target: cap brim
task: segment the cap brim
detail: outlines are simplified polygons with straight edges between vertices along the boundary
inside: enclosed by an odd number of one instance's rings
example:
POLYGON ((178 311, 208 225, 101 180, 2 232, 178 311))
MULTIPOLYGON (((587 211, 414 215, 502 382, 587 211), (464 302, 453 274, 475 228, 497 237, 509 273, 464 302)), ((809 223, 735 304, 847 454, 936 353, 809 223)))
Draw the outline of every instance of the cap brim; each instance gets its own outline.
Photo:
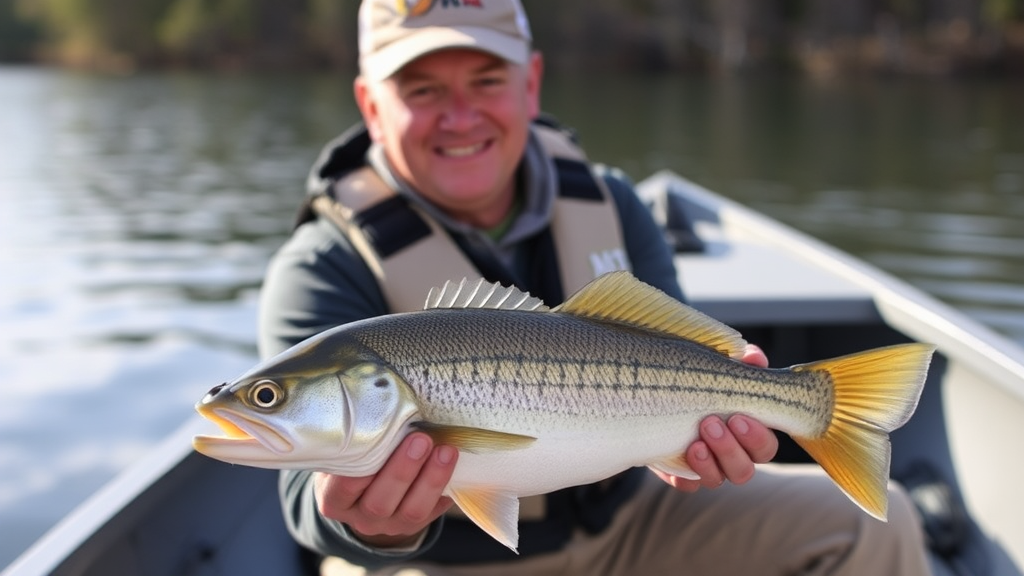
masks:
POLYGON ((484 51, 517 64, 525 64, 529 59, 530 48, 524 40, 506 35, 490 29, 470 27, 438 28, 425 27, 417 32, 387 46, 360 62, 362 75, 372 81, 378 81, 390 77, 411 61, 429 53, 452 48, 466 48, 484 51))

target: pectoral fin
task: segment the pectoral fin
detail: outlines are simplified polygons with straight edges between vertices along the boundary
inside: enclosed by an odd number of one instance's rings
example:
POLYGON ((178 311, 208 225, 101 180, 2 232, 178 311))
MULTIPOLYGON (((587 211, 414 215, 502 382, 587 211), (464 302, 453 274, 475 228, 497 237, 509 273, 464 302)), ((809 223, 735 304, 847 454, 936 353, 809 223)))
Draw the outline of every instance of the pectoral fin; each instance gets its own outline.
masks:
POLYGON ((698 475, 690 468, 683 455, 676 455, 647 465, 649 468, 675 476, 691 480, 699 480, 700 476, 698 475))
POLYGON ((535 437, 471 427, 438 424, 422 421, 413 423, 412 427, 427 433, 436 443, 454 446, 460 450, 472 453, 483 453, 507 450, 516 450, 525 448, 535 441, 535 437))
POLYGON ((450 489, 450 496, 456 504, 465 514, 470 519, 488 534, 518 554, 517 550, 518 540, 518 523, 519 501, 516 495, 495 489, 477 487, 471 488, 450 489))

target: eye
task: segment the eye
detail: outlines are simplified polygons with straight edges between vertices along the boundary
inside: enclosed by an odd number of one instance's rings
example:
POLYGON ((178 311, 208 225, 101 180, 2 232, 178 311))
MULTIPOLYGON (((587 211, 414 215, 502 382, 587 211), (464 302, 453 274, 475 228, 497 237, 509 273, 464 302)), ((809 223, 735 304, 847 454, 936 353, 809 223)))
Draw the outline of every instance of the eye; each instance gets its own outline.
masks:
POLYGON ((438 92, 438 88, 433 84, 425 82, 413 82, 403 87, 402 92, 404 99, 412 101, 425 101, 435 96, 438 92))
POLYGON ((486 88, 500 86, 505 83, 505 77, 497 74, 494 74, 480 77, 475 83, 482 88, 486 88))
POLYGON ((267 409, 271 408, 279 404, 284 399, 284 394, 279 385, 272 381, 268 380, 263 380, 255 384, 250 391, 250 400, 256 407, 267 409))

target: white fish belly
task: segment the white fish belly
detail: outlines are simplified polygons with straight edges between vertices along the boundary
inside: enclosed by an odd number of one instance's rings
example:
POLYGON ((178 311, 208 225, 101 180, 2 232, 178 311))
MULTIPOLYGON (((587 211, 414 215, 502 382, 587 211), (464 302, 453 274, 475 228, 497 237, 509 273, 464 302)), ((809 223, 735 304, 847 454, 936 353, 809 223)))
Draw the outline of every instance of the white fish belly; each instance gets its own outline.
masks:
POLYGON ((663 459, 683 454, 687 446, 696 438, 700 415, 677 415, 670 418, 623 419, 596 429, 592 421, 589 426, 551 429, 535 435, 538 439, 526 448, 479 453, 461 452, 457 467, 449 484, 450 488, 476 487, 499 488, 521 497, 551 492, 566 487, 597 482, 631 467, 647 465, 663 459))

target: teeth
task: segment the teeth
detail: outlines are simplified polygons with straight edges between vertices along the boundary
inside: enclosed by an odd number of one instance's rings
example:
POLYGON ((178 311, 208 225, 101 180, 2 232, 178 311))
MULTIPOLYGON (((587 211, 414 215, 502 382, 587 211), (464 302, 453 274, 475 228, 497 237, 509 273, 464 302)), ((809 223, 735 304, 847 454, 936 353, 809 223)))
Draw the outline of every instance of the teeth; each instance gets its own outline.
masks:
POLYGON ((458 147, 441 148, 442 154, 449 157, 463 157, 471 155, 478 152, 483 149, 484 145, 482 143, 470 146, 458 147))

